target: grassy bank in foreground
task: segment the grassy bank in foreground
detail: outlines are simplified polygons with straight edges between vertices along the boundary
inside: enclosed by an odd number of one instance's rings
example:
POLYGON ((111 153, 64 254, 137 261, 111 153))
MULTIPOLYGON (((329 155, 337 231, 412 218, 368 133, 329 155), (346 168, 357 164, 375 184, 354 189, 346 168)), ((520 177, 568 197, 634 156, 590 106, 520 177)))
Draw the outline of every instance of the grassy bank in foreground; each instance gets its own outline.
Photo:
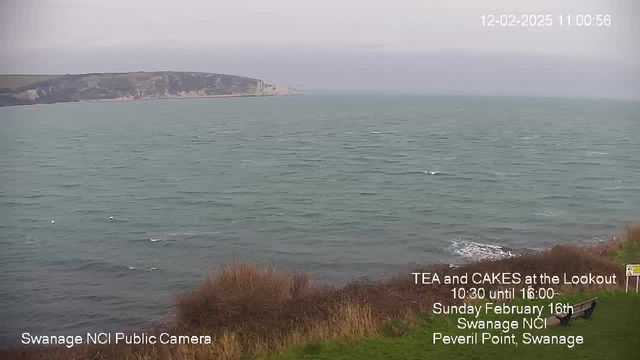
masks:
MULTIPOLYGON (((526 358, 533 354, 540 358, 573 358, 583 350, 585 358, 598 353, 598 359, 624 359, 638 333, 640 303, 637 296, 618 294, 624 282, 606 286, 557 286, 555 290, 568 294, 567 302, 582 291, 584 298, 596 293, 603 298, 593 321, 576 324, 569 329, 553 328, 548 332, 585 331, 586 344, 580 348, 568 349, 564 346, 435 346, 431 344, 431 335, 437 328, 452 334, 459 332, 451 318, 428 316, 433 304, 454 305, 462 302, 452 298, 451 290, 461 285, 415 285, 412 272, 438 272, 440 276, 479 273, 519 272, 523 276, 545 273, 551 276, 580 276, 588 273, 625 279, 623 262, 640 262, 640 223, 628 227, 624 233, 594 247, 560 246, 537 253, 489 261, 480 261, 453 268, 447 265, 428 265, 381 281, 355 281, 339 288, 314 285, 305 273, 282 273, 271 267, 264 267, 253 264, 233 264, 224 266, 198 286, 176 300, 176 318, 166 327, 145 332, 150 333, 164 332, 175 335, 206 335, 212 338, 212 344, 198 345, 79 345, 71 348, 26 346, 0 352, 0 358, 21 359, 114 359, 134 360, 157 359, 212 359, 231 360, 264 358, 273 354, 278 358, 360 359, 365 357, 384 359, 414 359, 431 357, 484 359, 490 357, 526 358)), ((486 291, 502 287, 498 285, 483 285, 486 291)))
MULTIPOLYGON (((446 345, 433 343, 433 333, 437 332, 448 335, 468 335, 473 331, 457 329, 456 322, 459 316, 432 316, 424 315, 418 318, 416 327, 401 335, 391 333, 374 338, 356 341, 335 341, 324 343, 313 343, 294 347, 279 355, 267 358, 271 360, 291 360, 306 359, 327 360, 350 359, 354 360, 397 359, 526 359, 538 360, 543 359, 632 359, 640 354, 640 346, 637 342, 640 322, 640 295, 615 292, 591 292, 559 297, 558 301, 574 303, 597 296, 600 301, 593 318, 588 320, 577 320, 568 327, 554 326, 541 330, 525 330, 519 329, 512 332, 518 340, 525 331, 535 336, 546 335, 582 335, 585 343, 571 348, 563 344, 545 345, 526 345, 521 342, 517 345, 446 345)), ((501 320, 522 319, 514 316, 490 316, 485 314, 480 318, 501 320)), ((531 302, 517 301, 512 304, 545 304, 549 302, 531 302)), ((491 330, 492 334, 501 335, 500 330, 491 330)))

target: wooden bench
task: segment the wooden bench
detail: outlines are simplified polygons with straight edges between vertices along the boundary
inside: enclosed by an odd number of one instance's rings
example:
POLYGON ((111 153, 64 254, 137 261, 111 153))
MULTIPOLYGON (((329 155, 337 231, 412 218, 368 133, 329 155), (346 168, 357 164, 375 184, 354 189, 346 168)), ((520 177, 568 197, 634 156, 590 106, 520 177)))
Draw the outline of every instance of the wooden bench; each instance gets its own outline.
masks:
POLYGON ((596 298, 590 299, 577 304, 573 305, 569 308, 567 313, 559 313, 551 314, 560 321, 560 325, 568 326, 571 319, 581 316, 585 318, 590 318, 595 310, 597 303, 597 296, 596 298))

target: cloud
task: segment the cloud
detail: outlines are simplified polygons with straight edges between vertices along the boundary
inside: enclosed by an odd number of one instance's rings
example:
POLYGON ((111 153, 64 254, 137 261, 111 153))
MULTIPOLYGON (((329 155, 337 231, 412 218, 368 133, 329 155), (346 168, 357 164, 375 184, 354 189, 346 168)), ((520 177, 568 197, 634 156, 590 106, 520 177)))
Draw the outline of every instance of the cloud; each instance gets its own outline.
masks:
POLYGON ((535 89, 557 92, 571 88, 576 92, 634 93, 634 87, 627 82, 637 79, 640 60, 638 44, 640 26, 636 20, 640 7, 633 1, 515 1, 501 0, 469 1, 382 0, 320 1, 272 0, 202 1, 185 0, 180 2, 158 0, 56 1, 2 1, 0 72, 68 73, 92 71, 187 70, 235 73, 305 88, 355 89, 371 87, 417 89, 438 85, 443 89, 511 89, 523 84, 536 83, 535 89), (553 14, 556 25, 549 27, 483 27, 480 16, 488 14, 553 14), (612 27, 562 27, 557 24, 557 16, 578 14, 611 14, 612 27), (581 86, 604 87, 584 90, 581 86))

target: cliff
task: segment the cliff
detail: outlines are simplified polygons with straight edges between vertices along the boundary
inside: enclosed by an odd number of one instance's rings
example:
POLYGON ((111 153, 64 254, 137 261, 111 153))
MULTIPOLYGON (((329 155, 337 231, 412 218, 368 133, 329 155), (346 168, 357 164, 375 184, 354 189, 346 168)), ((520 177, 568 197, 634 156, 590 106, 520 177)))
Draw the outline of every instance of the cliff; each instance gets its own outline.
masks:
POLYGON ((64 75, 0 75, 0 106, 37 104, 65 102, 109 100, 122 100, 213 97, 301 95, 301 91, 288 87, 265 84, 262 80, 239 76, 209 73, 160 71, 162 72, 111 73, 99 73, 64 75))

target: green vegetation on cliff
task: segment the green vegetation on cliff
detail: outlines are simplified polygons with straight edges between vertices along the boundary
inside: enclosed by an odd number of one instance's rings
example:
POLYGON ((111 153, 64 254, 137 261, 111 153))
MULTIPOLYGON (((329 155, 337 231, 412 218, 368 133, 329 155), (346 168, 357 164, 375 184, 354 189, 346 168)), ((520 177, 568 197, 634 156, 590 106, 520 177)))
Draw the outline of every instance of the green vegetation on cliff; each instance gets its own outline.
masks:
MULTIPOLYGON (((600 301, 593 319, 575 321, 567 328, 557 326, 542 330, 531 330, 531 334, 560 335, 583 335, 584 344, 570 348, 565 345, 451 345, 433 344, 432 335, 434 330, 449 335, 459 335, 461 330, 456 327, 456 316, 434 315, 431 311, 433 304, 460 305, 464 301, 452 298, 451 290, 462 285, 444 284, 430 287, 415 283, 410 271, 381 281, 355 281, 338 288, 313 285, 304 273, 280 273, 277 269, 250 264, 227 264, 195 288, 177 299, 175 319, 164 327, 147 331, 151 333, 163 332, 179 335, 211 336, 213 343, 206 345, 81 345, 72 347, 22 347, 0 352, 0 358, 27 359, 209 359, 237 360, 242 359, 418 359, 433 358, 468 359, 631 359, 636 352, 637 325, 640 321, 640 295, 624 294, 624 281, 606 285, 553 286, 557 301, 572 304, 598 295, 600 301)), ((495 260, 485 260, 454 267, 446 265, 428 265, 414 272, 432 272, 452 276, 474 273, 489 274, 518 272, 523 276, 545 273, 549 276, 578 275, 590 274, 624 278, 624 265, 618 261, 640 262, 640 224, 627 227, 626 233, 593 247, 559 246, 540 252, 495 260)), ((503 288, 501 284, 482 284, 487 291, 503 288)), ((516 292, 525 284, 512 285, 516 292)), ((523 304, 526 300, 513 300, 513 304, 523 304)), ((483 318, 491 319, 493 315, 481 314, 483 318)), ((515 334, 524 333, 522 329, 514 329, 515 334)), ((541 305, 549 300, 537 300, 541 305)), ((538 284, 534 288, 549 287, 538 284)))
POLYGON ((160 72, 110 73, 100 73, 65 75, 0 75, 0 106, 82 101, 175 98, 244 96, 293 95, 301 94, 297 89, 266 84, 262 80, 239 76, 209 73, 160 71, 160 72))

